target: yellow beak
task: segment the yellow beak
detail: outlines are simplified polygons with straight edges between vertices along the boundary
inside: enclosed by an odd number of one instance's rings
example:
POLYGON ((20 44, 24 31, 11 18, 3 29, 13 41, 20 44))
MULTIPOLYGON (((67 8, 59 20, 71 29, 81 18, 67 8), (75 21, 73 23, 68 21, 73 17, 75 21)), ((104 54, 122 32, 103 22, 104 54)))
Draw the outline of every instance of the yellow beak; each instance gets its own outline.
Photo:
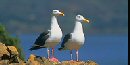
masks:
POLYGON ((89 20, 88 19, 84 19, 83 21, 89 23, 89 20))
POLYGON ((64 13, 62 12, 58 15, 63 16, 64 16, 64 13))

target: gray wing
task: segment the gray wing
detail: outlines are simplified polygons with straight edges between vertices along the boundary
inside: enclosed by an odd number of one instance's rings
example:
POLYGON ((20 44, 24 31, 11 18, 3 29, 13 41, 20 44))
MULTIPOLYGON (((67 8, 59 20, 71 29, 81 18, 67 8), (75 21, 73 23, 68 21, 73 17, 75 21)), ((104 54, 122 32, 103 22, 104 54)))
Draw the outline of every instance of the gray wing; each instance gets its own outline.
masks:
POLYGON ((36 50, 42 48, 44 48, 45 42, 49 37, 49 31, 44 31, 46 32, 41 33, 37 39, 36 40, 33 46, 31 46, 33 47, 29 49, 31 50, 36 50))
POLYGON ((57 49, 59 50, 61 50, 66 46, 64 46, 67 41, 68 43, 68 40, 72 38, 72 34, 70 32, 68 35, 67 33, 63 39, 63 42, 61 44, 61 48, 57 49))

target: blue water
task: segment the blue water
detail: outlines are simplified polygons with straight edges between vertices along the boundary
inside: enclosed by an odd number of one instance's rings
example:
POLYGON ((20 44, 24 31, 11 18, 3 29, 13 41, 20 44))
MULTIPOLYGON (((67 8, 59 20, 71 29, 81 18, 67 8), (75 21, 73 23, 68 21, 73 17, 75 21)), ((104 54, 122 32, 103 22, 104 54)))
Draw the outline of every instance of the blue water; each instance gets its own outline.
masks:
MULTIPOLYGON (((79 53, 79 59, 83 61, 90 60, 96 61, 99 65, 128 65, 128 36, 126 35, 103 35, 105 36, 101 35, 89 35, 88 37, 87 35, 84 46, 80 48, 79 53)), ((43 56, 47 57, 46 49, 44 48, 45 49, 41 49, 34 51, 30 51, 28 50, 33 44, 38 35, 20 35, 21 44, 25 53, 26 57, 27 60, 30 54, 35 54, 41 56, 43 56)), ((60 44, 56 46, 55 51, 55 55, 60 61, 65 60, 70 60, 70 56, 69 51, 60 51, 56 50, 60 47, 60 44)), ((75 51, 73 51, 73 59, 76 59, 75 51)))

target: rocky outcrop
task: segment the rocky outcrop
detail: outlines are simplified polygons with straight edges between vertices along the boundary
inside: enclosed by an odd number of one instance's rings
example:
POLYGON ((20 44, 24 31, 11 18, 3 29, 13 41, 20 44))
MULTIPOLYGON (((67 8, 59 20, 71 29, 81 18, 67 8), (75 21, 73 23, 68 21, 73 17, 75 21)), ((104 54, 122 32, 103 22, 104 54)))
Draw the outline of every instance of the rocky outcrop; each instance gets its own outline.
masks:
POLYGON ((31 54, 27 62, 25 63, 28 65, 52 65, 56 62, 52 62, 48 59, 47 59, 44 57, 37 56, 33 54, 31 54))
POLYGON ((4 46, 6 45, 0 42, 0 65, 4 65, 7 64, 5 65, 12 63, 18 63, 22 61, 23 60, 20 60, 18 52, 15 46, 4 46))
POLYGON ((0 42, 0 60, 5 59, 6 59, 7 56, 10 56, 9 52, 7 51, 7 47, 5 46, 6 45, 0 42))
POLYGON ((27 62, 25 63, 28 65, 98 65, 96 62, 92 61, 89 60, 85 62, 83 61, 66 61, 58 62, 54 62, 49 59, 47 59, 44 57, 37 56, 33 54, 31 54, 27 62))
POLYGON ((52 59, 47 59, 44 57, 37 56, 33 54, 32 53, 26 62, 22 61, 19 57, 19 54, 15 46, 5 46, 4 44, 0 43, 0 65, 99 65, 97 63, 93 61, 89 61, 85 62, 83 61, 77 61, 79 62, 75 61, 61 61, 63 62, 56 61, 52 61, 53 57, 52 59))

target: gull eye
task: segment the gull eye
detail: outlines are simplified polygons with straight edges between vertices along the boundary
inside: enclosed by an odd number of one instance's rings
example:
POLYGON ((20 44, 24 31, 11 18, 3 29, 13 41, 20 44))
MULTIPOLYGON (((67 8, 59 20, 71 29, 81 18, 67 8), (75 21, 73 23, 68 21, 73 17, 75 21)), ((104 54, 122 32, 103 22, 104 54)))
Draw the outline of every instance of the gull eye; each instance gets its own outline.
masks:
POLYGON ((79 18, 80 18, 80 16, 76 16, 79 18))

